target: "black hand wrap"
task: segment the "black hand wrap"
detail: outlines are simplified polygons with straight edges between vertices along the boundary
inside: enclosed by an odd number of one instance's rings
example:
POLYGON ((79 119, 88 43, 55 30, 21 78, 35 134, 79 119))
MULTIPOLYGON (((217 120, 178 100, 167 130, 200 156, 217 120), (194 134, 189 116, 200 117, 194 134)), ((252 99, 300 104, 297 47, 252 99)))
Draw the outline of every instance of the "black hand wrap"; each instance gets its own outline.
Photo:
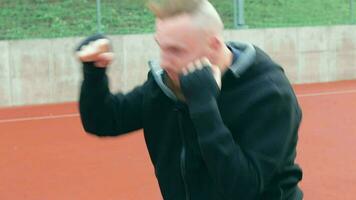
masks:
POLYGON ((187 103, 189 107, 198 107, 203 106, 203 104, 209 101, 214 100, 218 97, 220 90, 214 78, 212 70, 210 66, 205 66, 201 69, 197 69, 193 72, 186 75, 180 75, 180 81, 181 89, 183 93, 187 103))
MULTIPOLYGON (((89 78, 89 77, 93 79, 100 79, 104 76, 106 69, 107 68, 99 68, 95 66, 94 62, 82 62, 83 66, 84 78, 89 78)), ((80 50, 84 45, 88 45, 91 42, 101 39, 107 39, 104 35, 100 34, 96 34, 88 37, 81 42, 75 50, 76 51, 80 51, 80 50)))

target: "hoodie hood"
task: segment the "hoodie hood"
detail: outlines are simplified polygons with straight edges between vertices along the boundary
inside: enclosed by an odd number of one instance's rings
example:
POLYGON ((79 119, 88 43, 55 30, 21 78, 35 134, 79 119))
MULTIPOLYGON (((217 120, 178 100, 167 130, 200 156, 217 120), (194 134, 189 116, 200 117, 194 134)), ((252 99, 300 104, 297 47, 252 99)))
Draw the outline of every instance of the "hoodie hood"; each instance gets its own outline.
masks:
POLYGON ((149 61, 149 63, 148 63, 152 74, 154 78, 154 79, 160 88, 165 94, 167 96, 173 100, 176 101, 178 101, 178 99, 171 89, 163 82, 163 77, 164 71, 161 67, 159 63, 159 61, 149 61))

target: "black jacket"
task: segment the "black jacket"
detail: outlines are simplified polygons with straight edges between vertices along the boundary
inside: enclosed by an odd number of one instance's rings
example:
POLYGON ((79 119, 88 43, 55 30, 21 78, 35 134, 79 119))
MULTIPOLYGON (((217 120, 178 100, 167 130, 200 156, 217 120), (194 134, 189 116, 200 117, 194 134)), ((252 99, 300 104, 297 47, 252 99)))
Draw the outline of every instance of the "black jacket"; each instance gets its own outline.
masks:
POLYGON ((302 177, 302 171, 295 163, 298 130, 301 120, 301 111, 299 107, 293 90, 282 69, 267 56, 263 51, 249 44, 235 43, 230 43, 230 47, 238 49, 241 53, 238 59, 222 77, 222 88, 218 99, 207 102, 201 102, 201 106, 194 108, 188 108, 186 104, 179 101, 164 83, 162 76, 166 73, 154 62, 150 62, 151 70, 145 83, 126 94, 119 93, 114 95, 110 93, 105 69, 94 67, 92 63, 84 63, 84 79, 81 90, 80 99, 80 112, 83 125, 87 132, 100 136, 115 136, 135 130, 143 128, 148 151, 157 177, 162 194, 165 200, 230 200, 234 199, 249 200, 259 199, 264 200, 295 200, 302 199, 302 193, 297 185, 302 177))

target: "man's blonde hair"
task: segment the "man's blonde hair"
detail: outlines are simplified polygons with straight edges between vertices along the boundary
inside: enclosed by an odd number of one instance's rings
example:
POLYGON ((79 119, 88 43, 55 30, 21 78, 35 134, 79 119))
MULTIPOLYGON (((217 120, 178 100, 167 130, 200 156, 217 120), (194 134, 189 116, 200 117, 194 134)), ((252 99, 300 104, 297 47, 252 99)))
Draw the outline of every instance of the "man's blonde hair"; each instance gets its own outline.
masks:
POLYGON ((192 16, 193 22, 197 27, 201 27, 207 31, 221 33, 224 28, 224 26, 220 16, 212 4, 207 0, 149 0, 148 6, 155 16, 160 19, 170 18, 178 15, 187 14, 192 16))
POLYGON ((205 0, 148 0, 148 6, 149 8, 157 18, 162 18, 160 19, 171 17, 185 13, 186 13, 190 14, 195 12, 194 11, 198 9, 198 8, 205 0))

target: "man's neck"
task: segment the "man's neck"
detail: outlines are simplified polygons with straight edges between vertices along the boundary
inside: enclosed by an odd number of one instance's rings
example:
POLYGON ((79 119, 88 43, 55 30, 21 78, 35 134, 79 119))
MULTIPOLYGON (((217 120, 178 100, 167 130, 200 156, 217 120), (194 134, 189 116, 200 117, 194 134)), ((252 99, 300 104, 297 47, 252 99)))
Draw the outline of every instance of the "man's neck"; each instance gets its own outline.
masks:
POLYGON ((176 83, 171 79, 167 73, 165 73, 163 77, 163 80, 167 87, 171 89, 171 90, 175 95, 178 99, 184 102, 185 100, 184 96, 181 90, 178 82, 176 83))
POLYGON ((232 64, 233 60, 233 52, 225 45, 221 52, 219 56, 218 62, 214 64, 217 65, 219 67, 222 74, 223 75, 228 69, 232 64))
POLYGON ((223 56, 222 63, 223 63, 220 68, 222 73, 222 74, 232 65, 233 59, 233 54, 231 50, 226 46, 225 47, 223 51, 223 55, 222 58, 223 56))

